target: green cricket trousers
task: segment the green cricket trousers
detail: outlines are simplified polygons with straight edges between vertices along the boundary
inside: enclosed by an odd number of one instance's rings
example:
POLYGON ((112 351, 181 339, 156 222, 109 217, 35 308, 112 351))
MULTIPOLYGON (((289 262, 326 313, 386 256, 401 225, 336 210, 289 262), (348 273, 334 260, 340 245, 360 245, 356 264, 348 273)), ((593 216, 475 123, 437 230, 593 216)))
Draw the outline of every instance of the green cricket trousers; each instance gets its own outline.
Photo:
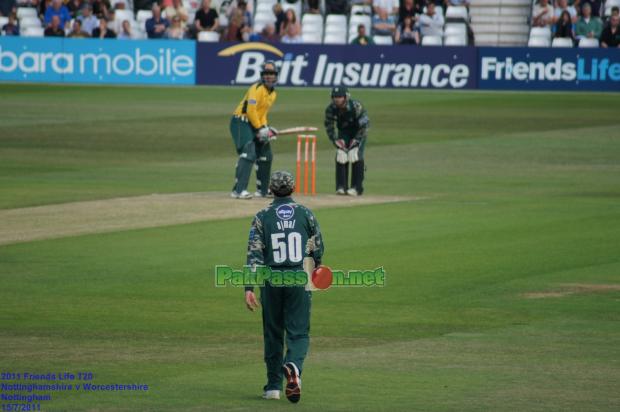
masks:
POLYGON ((305 290, 304 286, 287 286, 275 287, 267 282, 261 289, 261 298, 264 340, 264 358, 267 369, 267 384, 263 390, 282 390, 282 382, 283 378, 282 367, 285 362, 293 362, 302 373, 304 360, 307 354, 309 345, 310 316, 311 308, 311 292, 305 290), (284 357, 284 343, 286 343, 286 354, 284 357))

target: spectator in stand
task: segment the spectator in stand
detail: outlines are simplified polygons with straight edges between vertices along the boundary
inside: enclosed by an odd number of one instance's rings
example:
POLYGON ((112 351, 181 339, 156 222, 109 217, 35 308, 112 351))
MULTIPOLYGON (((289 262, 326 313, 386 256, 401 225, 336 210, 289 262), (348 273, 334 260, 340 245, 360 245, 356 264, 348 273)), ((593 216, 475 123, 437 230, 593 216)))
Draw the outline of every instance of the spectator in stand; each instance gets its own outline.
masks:
POLYGON ((45 29, 44 34, 45 37, 64 37, 65 35, 64 29, 61 26, 61 19, 59 15, 53 15, 51 18, 51 22, 49 26, 45 29))
POLYGON ((611 17, 620 15, 620 10, 618 6, 613 6, 611 9, 610 16, 606 18, 606 19, 604 22, 604 26, 603 30, 604 30, 610 26, 611 18, 611 17))
POLYGON ((281 35, 280 30, 282 26, 282 24, 286 19, 286 17, 282 7, 280 3, 275 3, 272 9, 275 17, 276 17, 275 26, 275 30, 279 37, 281 35))
POLYGON ((416 0, 418 1, 410 0, 404 0, 399 10, 399 16, 398 23, 402 24, 407 16, 411 17, 415 23, 415 16, 423 13, 423 8, 425 4, 424 0, 416 0))
POLYGON ((429 35, 436 36, 442 36, 443 34, 444 19, 442 15, 436 12, 435 8, 435 4, 431 2, 427 4, 427 9, 425 14, 420 15, 418 23, 422 37, 429 35))
POLYGON ((62 0, 53 0, 51 6, 46 9, 45 14, 44 21, 46 26, 51 25, 53 15, 59 17, 60 27, 64 28, 67 23, 71 20, 71 17, 68 10, 66 6, 63 5, 62 0))
POLYGON ((561 13, 560 17, 556 23, 554 30, 554 38, 571 38, 574 43, 575 38, 573 29, 573 25, 570 14, 566 9, 561 13))
POLYGON ((114 10, 129 10, 130 8, 128 2, 128 0, 111 0, 111 5, 114 10))
POLYGON ((187 29, 188 13, 181 0, 172 0, 171 4, 165 8, 166 19, 173 20, 174 16, 179 16, 182 28, 186 31, 187 29))
POLYGON ((395 15, 389 15, 385 9, 380 9, 378 13, 373 16, 372 20, 373 36, 389 36, 393 37, 396 29, 396 19, 395 15))
POLYGON ((397 44, 408 45, 415 45, 420 43, 420 38, 418 30, 415 28, 415 24, 414 17, 410 16, 405 16, 403 23, 400 24, 396 31, 395 36, 395 41, 397 44))
MULTIPOLYGON (((285 30, 285 35, 281 39, 281 43, 296 44, 303 43, 302 37, 298 28, 295 24, 288 24, 285 29, 280 30, 285 30)), ((292 11, 290 8, 288 11, 292 11)))
POLYGON ((370 35, 369 37, 366 33, 366 28, 364 24, 359 24, 357 28, 357 35, 351 42, 352 45, 362 45, 360 46, 375 45, 374 41, 370 35))
POLYGON ((19 27, 15 13, 11 13, 8 17, 8 22, 3 26, 1 28, 4 32, 6 36, 19 36, 20 34, 19 27))
POLYGON ((69 0, 66 4, 67 10, 68 8, 69 13, 72 18, 76 18, 80 16, 81 12, 81 10, 84 4, 84 0, 69 0))
POLYGON ((88 38, 91 36, 83 30, 81 21, 78 19, 74 19, 76 20, 73 20, 73 26, 71 31, 68 35, 67 37, 72 38, 88 38))
POLYGON ((0 0, 0 16, 5 16, 9 17, 15 12, 17 7, 16 0, 0 0))
POLYGON ((202 4, 200 9, 196 12, 194 25, 196 34, 202 31, 217 31, 219 24, 219 15, 215 9, 211 8, 211 0, 202 0, 202 4))
POLYGON ((96 17, 100 19, 103 18, 108 18, 108 13, 111 8, 109 0, 92 0, 92 7, 93 13, 96 17))
POLYGON ((229 20, 229 24, 225 33, 224 38, 225 41, 236 42, 234 41, 242 42, 248 40, 251 29, 245 25, 244 18, 243 10, 240 8, 234 8, 229 20))
POLYGON ((585 4, 590 4, 591 8, 591 15, 594 17, 601 17, 604 10, 605 9, 602 9, 603 0, 581 0, 580 2, 582 9, 585 4))
POLYGON ((183 25, 180 15, 174 15, 171 20, 171 25, 167 29, 165 37, 169 39, 178 40, 183 40, 186 36, 186 30, 183 25))
POLYGON ((127 40, 133 39, 133 35, 131 31, 131 25, 129 21, 125 19, 122 23, 121 29, 117 37, 118 39, 127 40))
POLYGON ((619 31, 620 16, 617 14, 610 16, 610 22, 609 26, 604 29, 601 35, 601 41, 600 45, 604 48, 610 48, 614 47, 616 48, 620 47, 620 29, 619 31))
POLYGON ((92 14, 92 9, 90 5, 86 4, 82 9, 81 16, 77 17, 82 23, 82 29, 88 34, 92 37, 93 30, 99 26, 99 22, 97 18, 92 14))
MULTIPOLYGON (((321 14, 319 0, 307 0, 306 2, 305 13, 314 14, 321 14)), ((327 9, 327 4, 326 7, 327 9)))
POLYGON ((163 38, 165 34, 167 29, 170 25, 169 21, 161 16, 161 9, 157 3, 153 3, 152 10, 153 16, 145 21, 145 26, 148 39, 159 39, 163 38))
POLYGON ((346 15, 349 9, 348 0, 325 0, 325 7, 327 15, 332 14, 338 14, 342 15, 342 14, 346 15))
POLYGON ((539 0, 533 9, 532 16, 532 26, 537 27, 544 27, 551 26, 554 21, 554 8, 549 4, 549 0, 539 0))
POLYGON ((273 43, 275 43, 279 41, 279 37, 276 32, 275 27, 273 24, 267 24, 263 29, 261 33, 261 37, 262 41, 273 43))
POLYGON ((572 23, 576 23, 577 19, 577 12, 574 6, 568 6, 567 0, 558 0, 557 5, 554 10, 554 18, 553 23, 555 24, 559 20, 561 15, 563 11, 567 11, 570 15, 572 23))
POLYGON ((39 17, 44 17, 45 15, 46 10, 50 7, 52 7, 52 4, 53 0, 41 0, 38 4, 36 8, 38 9, 38 13, 39 17))
POLYGON ((280 28, 280 33, 284 33, 284 36, 288 36, 289 39, 295 39, 300 36, 301 32, 301 28, 300 24, 297 19, 294 9, 288 9, 285 13, 285 19, 282 24, 280 28))
POLYGON ((232 12, 239 10, 241 14, 243 21, 243 25, 247 30, 245 31, 251 32, 252 26, 253 26, 252 21, 252 15, 248 8, 248 3, 244 0, 238 0, 236 7, 232 8, 232 12))
POLYGON ((112 29, 108 28, 107 20, 104 17, 99 20, 99 27, 94 29, 92 34, 92 38, 107 39, 116 39, 116 33, 112 29))
POLYGON ((276 33, 274 24, 266 24, 260 33, 251 33, 249 37, 249 41, 276 43, 280 41, 280 37, 276 33))
POLYGON ((575 33, 577 39, 586 38, 594 38, 599 39, 601 35, 603 28, 602 22, 600 18, 591 16, 592 11, 590 3, 584 3, 582 6, 582 16, 577 23, 575 33))
POLYGON ((374 14, 378 14, 380 11, 382 9, 386 11, 388 15, 398 15, 399 7, 399 0, 372 0, 372 6, 374 14))

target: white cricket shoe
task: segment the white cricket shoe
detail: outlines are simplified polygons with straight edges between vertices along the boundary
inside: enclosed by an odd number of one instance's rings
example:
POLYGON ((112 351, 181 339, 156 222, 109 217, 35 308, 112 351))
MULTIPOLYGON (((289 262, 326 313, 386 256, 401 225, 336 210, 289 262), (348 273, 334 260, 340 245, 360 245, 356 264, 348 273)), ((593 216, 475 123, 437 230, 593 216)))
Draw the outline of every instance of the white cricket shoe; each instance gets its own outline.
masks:
POLYGON ((357 196, 359 195, 356 189, 354 188, 350 188, 349 190, 348 188, 347 194, 350 196, 357 196))
POLYGON ((247 190, 243 190, 242 192, 238 194, 237 198, 240 199, 252 199, 252 194, 250 194, 247 190))
POLYGON ((265 195, 263 195, 260 191, 256 191, 254 194, 254 197, 259 198, 273 198, 273 194, 270 192, 269 192, 265 195))
POLYGON ((280 398, 280 391, 278 390, 265 390, 262 396, 263 399, 272 400, 279 400, 280 398))
POLYGON ((343 188, 339 188, 336 190, 336 194, 339 195, 346 195, 346 193, 344 189, 343 188))

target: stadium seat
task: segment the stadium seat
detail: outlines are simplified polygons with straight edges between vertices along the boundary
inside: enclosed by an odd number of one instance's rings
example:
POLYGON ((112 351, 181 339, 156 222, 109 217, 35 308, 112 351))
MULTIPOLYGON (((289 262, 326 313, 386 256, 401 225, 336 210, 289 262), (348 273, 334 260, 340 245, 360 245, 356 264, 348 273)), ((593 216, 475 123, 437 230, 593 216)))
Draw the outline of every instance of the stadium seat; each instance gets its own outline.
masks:
POLYGON ((276 18, 272 11, 268 12, 270 13, 258 13, 254 18, 254 25, 260 24, 264 26, 268 24, 273 24, 276 22, 276 18))
POLYGON ((30 17, 37 18, 37 11, 35 8, 25 7, 21 7, 17 8, 17 18, 20 20, 25 17, 30 17))
POLYGON ((302 39, 303 43, 308 44, 321 44, 322 34, 318 32, 306 32, 302 33, 302 39))
POLYGON ((8 23, 8 17, 2 16, 0 16, 0 31, 4 25, 8 23))
POLYGON ((541 37, 530 37, 528 41, 528 47, 549 47, 550 45, 550 39, 545 38, 541 37))
POLYGON ((220 37, 219 33, 215 32, 211 32, 203 31, 199 33, 197 39, 200 42, 219 42, 220 38, 220 37))
POLYGON ((552 47, 557 48, 572 48, 574 45, 572 39, 568 38, 554 38, 552 42, 552 47))
POLYGON ((136 16, 136 20, 143 31, 145 31, 145 21, 153 17, 152 11, 148 10, 139 10, 136 16))
POLYGON ((329 14, 331 15, 327 15, 325 23, 326 29, 327 32, 327 27, 334 26, 342 27, 346 32, 347 20, 347 19, 345 15, 341 15, 329 14))
POLYGON ((352 5, 351 10, 350 12, 351 16, 356 15, 369 15, 369 17, 372 13, 372 9, 370 5, 352 5))
POLYGON ((323 19, 321 15, 315 14, 304 14, 301 20, 301 22, 302 26, 307 25, 311 25, 323 27, 323 19))
POLYGON ((131 23, 134 19, 134 16, 132 11, 130 10, 126 10, 118 9, 120 10, 115 10, 115 20, 118 20, 121 24, 122 25, 123 20, 127 20, 131 23))
POLYGON ((325 36, 323 43, 326 44, 336 44, 343 45, 347 44, 346 32, 341 32, 343 33, 326 33, 325 36))
POLYGON ((468 15, 467 8, 464 6, 448 6, 447 10, 445 15, 446 21, 451 20, 461 20, 468 21, 468 15))
MULTIPOLYGON (((260 2, 262 3, 258 3, 255 10, 255 14, 264 13, 271 13, 272 11, 273 5, 270 3, 260 2)), ((299 15, 296 16, 299 17, 299 15)))
POLYGON ((467 46, 467 39, 465 36, 457 35, 450 35, 445 37, 444 42, 444 46, 467 46))
POLYGON ((373 36, 373 39, 376 45, 393 45, 393 40, 392 36, 386 35, 376 35, 378 36, 373 36))
POLYGON ((444 27, 444 37, 453 36, 462 36, 466 38, 467 36, 467 28, 465 24, 463 23, 447 23, 444 27))
POLYGON ((423 37, 421 42, 422 46, 441 46, 442 44, 442 38, 439 36, 434 36, 428 35, 423 37))
POLYGON ((22 28, 33 27, 37 28, 38 27, 42 27, 42 24, 38 17, 23 17, 19 22, 19 26, 22 28))
POLYGON ((599 47, 599 43, 598 39, 592 38, 581 38, 579 42, 578 47, 581 48, 597 48, 599 47))
POLYGON ((23 28, 20 32, 21 36, 26 37, 44 37, 44 29, 41 27, 34 27, 30 26, 32 27, 27 27, 23 28))
POLYGON ((546 26, 547 27, 533 27, 530 31, 530 38, 535 37, 540 37, 548 39, 552 38, 551 37, 551 31, 550 27, 546 26))

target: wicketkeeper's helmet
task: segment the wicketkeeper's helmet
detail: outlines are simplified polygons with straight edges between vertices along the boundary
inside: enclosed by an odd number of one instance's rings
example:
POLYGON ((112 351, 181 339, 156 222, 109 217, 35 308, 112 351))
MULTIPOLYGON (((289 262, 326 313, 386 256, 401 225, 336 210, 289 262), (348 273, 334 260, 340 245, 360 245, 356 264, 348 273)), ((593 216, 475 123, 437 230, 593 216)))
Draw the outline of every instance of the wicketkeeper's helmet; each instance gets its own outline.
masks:
POLYGON ((348 99, 350 96, 350 94, 347 87, 343 86, 337 86, 333 88, 331 92, 331 98, 338 97, 345 97, 348 99))
POLYGON ((285 197, 290 195, 293 191, 295 186, 295 182, 293 176, 290 172, 286 171, 276 171, 272 173, 270 181, 269 188, 273 194, 277 197, 285 197))

